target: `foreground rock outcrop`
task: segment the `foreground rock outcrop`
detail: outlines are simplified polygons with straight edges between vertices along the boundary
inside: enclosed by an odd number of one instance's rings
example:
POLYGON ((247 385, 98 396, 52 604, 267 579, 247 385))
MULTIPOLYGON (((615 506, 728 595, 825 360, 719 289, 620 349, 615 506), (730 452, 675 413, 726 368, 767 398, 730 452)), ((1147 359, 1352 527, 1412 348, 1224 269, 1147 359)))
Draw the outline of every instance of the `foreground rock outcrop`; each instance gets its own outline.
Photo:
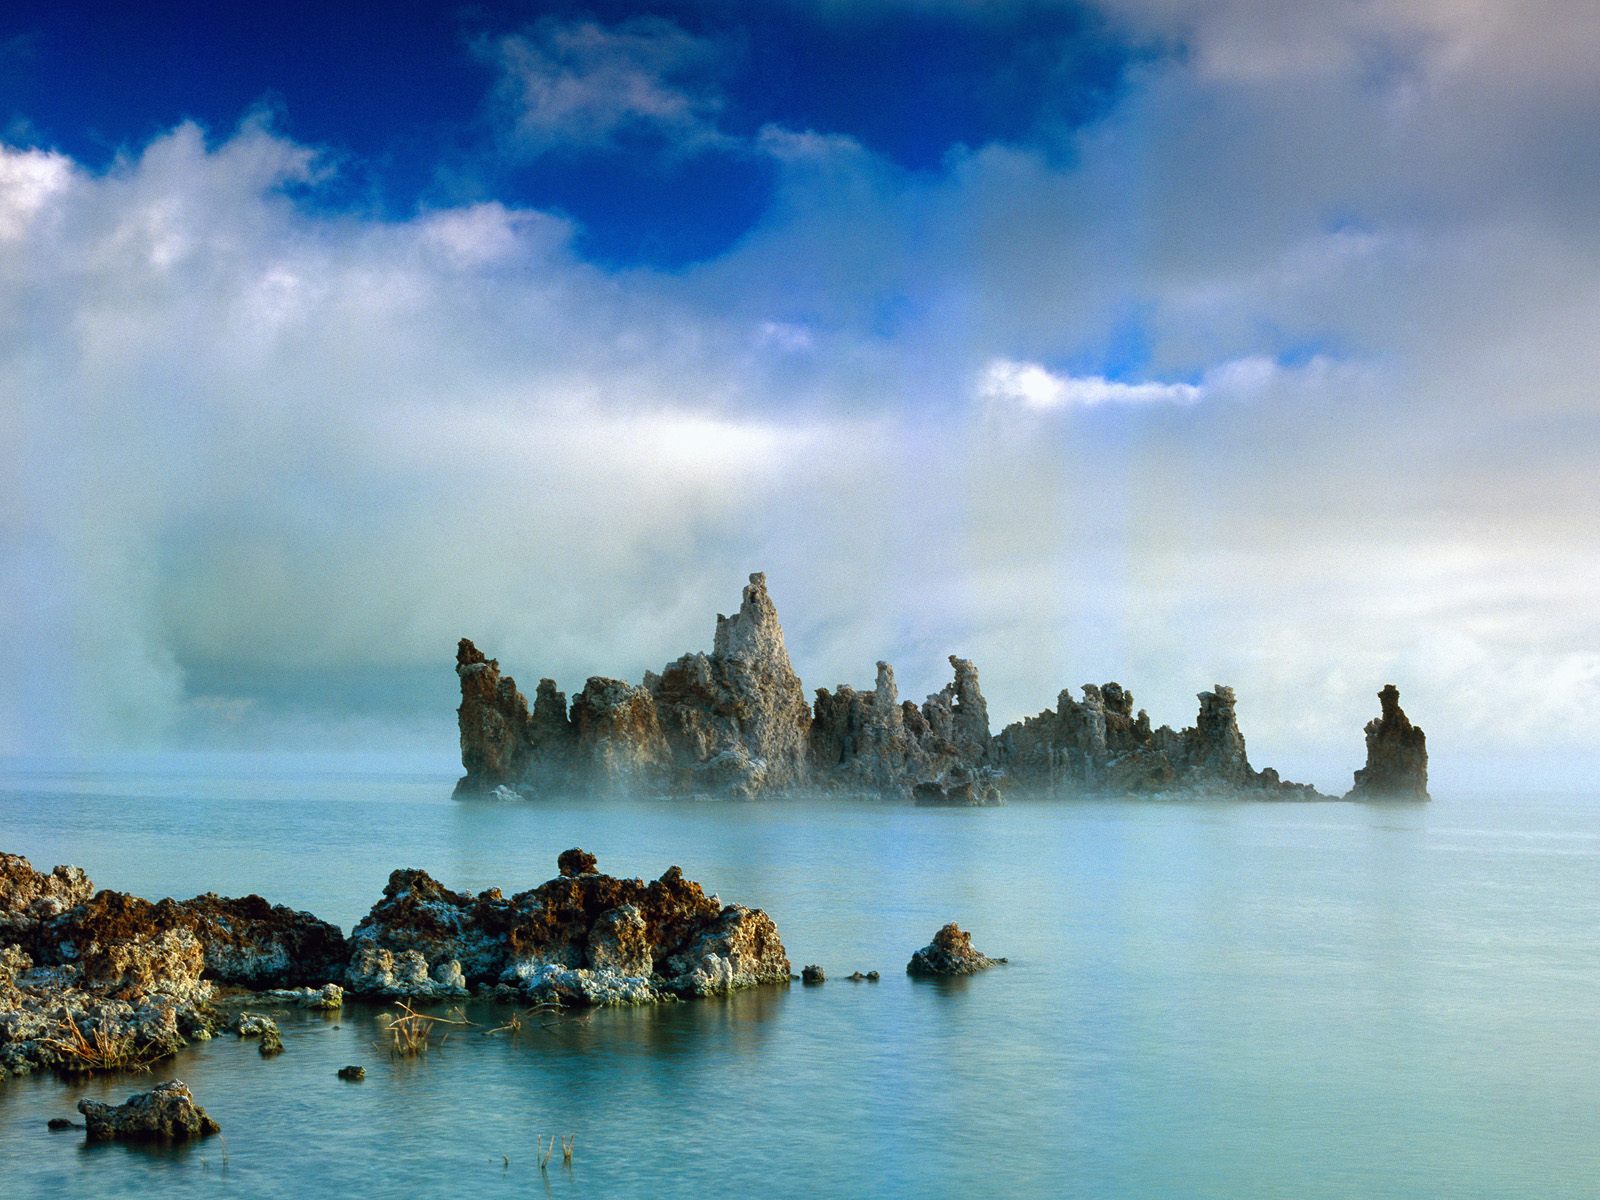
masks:
POLYGON ((931 943, 915 952, 907 966, 907 974, 919 977, 952 977, 972 974, 1007 961, 1003 958, 991 958, 973 949, 970 936, 953 922, 941 928, 935 935, 931 943))
POLYGON ((77 1107, 86 1119, 87 1140, 182 1141, 220 1133, 220 1125, 195 1103, 189 1089, 183 1082, 175 1080, 159 1084, 148 1092, 133 1095, 121 1105, 113 1106, 89 1099, 80 1100, 77 1107))
POLYGON ((1399 690, 1392 684, 1387 684, 1378 694, 1382 715, 1365 725, 1365 736, 1367 755, 1366 766, 1354 773, 1354 786, 1345 798, 1355 800, 1428 800, 1426 739, 1423 730, 1413 725, 1399 705, 1399 690))
MULTIPOLYGON (((1283 781, 1275 770, 1254 768, 1248 758, 1233 689, 1220 684, 1200 694, 1196 722, 1183 730, 1153 724, 1121 684, 1083 685, 1081 700, 1062 690, 1054 707, 994 733, 975 663, 951 654, 952 681, 919 704, 899 697, 892 665, 879 661, 873 686, 820 688, 808 706, 763 575, 754 574, 733 617, 718 616, 712 651, 684 656, 638 683, 591 677, 570 705, 551 679, 540 680, 532 707, 510 679, 468 639, 460 642, 457 655, 462 701, 458 709, 463 767, 458 793, 484 792, 502 796, 556 794, 573 789, 747 797, 812 789, 885 795, 931 805, 1001 804, 1004 792, 1151 794, 1240 794, 1262 799, 1328 799, 1307 785, 1283 781)), ((1375 780, 1386 770, 1384 754, 1404 754, 1399 733, 1384 733, 1375 780)), ((1415 776, 1412 766, 1395 765, 1396 775, 1415 776)))
MULTIPOLYGON (((96 891, 77 867, 40 873, 21 855, 0 855, 0 1075, 48 1068, 66 1073, 140 1069, 219 1028, 218 987, 247 988, 269 1001, 336 1013, 348 991, 356 996, 446 998, 475 993, 576 1005, 628 1004, 723 994, 744 987, 790 980, 790 964, 775 924, 762 910, 723 904, 673 866, 652 883, 601 874, 593 854, 573 848, 558 856, 558 877, 508 898, 496 888, 472 896, 447 889, 422 870, 393 871, 382 897, 350 936, 307 913, 270 905, 258 897, 151 901, 112 891, 96 891)), ((230 1026, 239 1037, 257 1039, 265 1056, 283 1049, 274 1021, 243 1011, 230 1026)))
POLYGON ((466 995, 470 990, 508 989, 531 998, 581 1006, 642 1003, 673 997, 706 996, 764 983, 788 982, 791 967, 775 925, 763 911, 722 903, 673 867, 652 883, 600 874, 592 854, 571 849, 560 856, 561 875, 533 889, 507 897, 497 888, 474 896, 449 890, 420 869, 394 871, 381 899, 352 933, 348 987, 357 993, 416 996, 466 995))

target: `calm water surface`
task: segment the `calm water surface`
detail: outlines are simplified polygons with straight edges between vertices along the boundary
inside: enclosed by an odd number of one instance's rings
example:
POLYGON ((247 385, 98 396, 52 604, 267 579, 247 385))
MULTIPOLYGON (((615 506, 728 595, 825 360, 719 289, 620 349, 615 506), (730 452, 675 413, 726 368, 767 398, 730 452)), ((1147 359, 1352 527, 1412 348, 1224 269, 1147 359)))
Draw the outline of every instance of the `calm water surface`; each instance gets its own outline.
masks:
MULTIPOLYGON (((652 878, 673 863, 723 897, 768 909, 796 964, 820 962, 833 978, 822 988, 764 988, 738 998, 552 1020, 512 1037, 462 1033, 422 1061, 391 1061, 373 1047, 375 1007, 353 1006, 335 1020, 298 1012, 282 1015, 286 1053, 269 1061, 228 1035, 186 1051, 152 1075, 66 1084, 48 1076, 0 1083, 0 1193, 9 1196, 237 1195, 736 1196, 1434 1197, 1600 1197, 1600 804, 1574 797, 1443 798, 1428 806, 1074 803, 957 811, 824 803, 661 804, 452 802, 449 777, 285 774, 9 773, 0 779, 0 848, 85 867, 98 884, 156 897, 255 891, 350 927, 372 905, 392 867, 420 865, 456 889, 523 889, 552 876, 558 851, 581 844, 610 872, 652 878), (92 1147, 43 1126, 87 1094, 115 1100, 169 1076, 186 1080, 226 1134, 187 1151, 92 1147), (910 952, 951 919, 1011 965, 953 985, 911 981, 902 972, 910 952), (574 1165, 537 1171, 535 1135, 576 1134, 574 1165), (368 1067, 361 1085, 333 1077, 345 1062, 368 1067), (853 969, 882 971, 880 984, 843 982, 853 969)), ((473 1005, 469 1015, 493 1024, 509 1010, 473 1005)))

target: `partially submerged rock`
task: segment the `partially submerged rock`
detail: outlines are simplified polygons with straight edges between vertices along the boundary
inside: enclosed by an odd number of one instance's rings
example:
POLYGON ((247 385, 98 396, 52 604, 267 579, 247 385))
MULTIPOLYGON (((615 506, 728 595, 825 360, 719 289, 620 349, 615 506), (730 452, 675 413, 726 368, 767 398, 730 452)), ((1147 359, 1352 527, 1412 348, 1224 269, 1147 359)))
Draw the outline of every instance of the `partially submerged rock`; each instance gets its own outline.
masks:
POLYGON ((132 1095, 122 1105, 112 1106, 89 1099, 80 1100, 77 1107, 86 1119, 87 1140, 181 1141, 220 1133, 220 1125, 195 1103, 189 1089, 183 1082, 175 1080, 159 1084, 149 1091, 132 1095))
POLYGON ((474 896, 449 890, 420 870, 394 871, 382 898, 352 934, 348 987, 357 994, 434 996, 507 985, 532 998, 577 1005, 642 1003, 666 997, 708 995, 789 978, 789 964, 776 928, 764 913, 711 899, 675 866, 651 883, 599 874, 592 854, 573 849, 560 856, 561 875, 533 889, 506 898, 498 888, 474 896))
POLYGON ((819 965, 812 964, 804 966, 801 973, 801 979, 804 984, 810 985, 823 984, 826 980, 826 974, 824 968, 819 965))
POLYGON ((348 1065, 339 1069, 336 1074, 339 1079, 349 1082, 358 1082, 364 1080, 366 1076, 364 1067, 357 1065, 348 1065))
POLYGON ((294 1004, 310 1011, 335 1012, 343 1008, 344 990, 339 984, 329 983, 320 988, 271 989, 263 993, 265 997, 294 1004))
POLYGON ((1355 771, 1353 788, 1345 798, 1355 800, 1378 799, 1428 800, 1426 739, 1423 730, 1413 725, 1399 705, 1399 692, 1394 684, 1387 684, 1378 694, 1382 714, 1365 726, 1367 758, 1365 768, 1355 771))
POLYGON ((282 1052, 283 1048, 280 1029, 273 1019, 263 1014, 241 1013, 236 1023, 235 1032, 240 1039, 259 1039, 259 1051, 262 1057, 269 1057, 282 1052))
POLYGON ((1003 958, 990 958, 973 949, 969 935, 952 922, 941 928, 935 935, 931 943, 915 952, 907 966, 908 975, 923 977, 948 977, 968 975, 1007 961, 1003 958))

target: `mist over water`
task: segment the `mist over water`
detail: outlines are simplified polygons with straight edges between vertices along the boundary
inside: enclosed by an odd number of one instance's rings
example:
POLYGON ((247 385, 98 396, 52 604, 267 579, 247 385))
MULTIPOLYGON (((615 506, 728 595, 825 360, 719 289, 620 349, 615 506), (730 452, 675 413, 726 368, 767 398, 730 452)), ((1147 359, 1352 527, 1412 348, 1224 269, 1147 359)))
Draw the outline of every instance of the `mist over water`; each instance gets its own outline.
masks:
MULTIPOLYGON (((1599 989, 1600 805, 1583 796, 1444 795, 1428 806, 1068 801, 965 811, 825 800, 742 803, 450 800, 451 773, 242 772, 219 760, 182 770, 12 771, 0 779, 2 843, 37 865, 82 864, 97 884, 149 896, 255 892, 351 927, 376 900, 392 868, 423 866, 451 888, 523 890, 553 876, 558 852, 581 844, 611 873, 653 878, 674 863, 725 900, 763 907, 776 919, 794 963, 827 967, 826 986, 758 989, 730 999, 550 1019, 514 1039, 463 1033, 421 1061, 392 1062, 373 1046, 375 1007, 353 1005, 333 1020, 297 1011, 281 1017, 287 1053, 267 1061, 228 1034, 188 1050, 150 1075, 67 1083, 46 1076, 0 1083, 0 1177, 20 1194, 147 1195, 160 1188, 226 1189, 254 1196, 457 1192, 488 1195, 929 1195, 1270 1197, 1588 1195, 1600 1164, 1600 1025, 1591 1018, 1599 989), (225 1129, 227 1168, 217 1139, 186 1150, 92 1149, 43 1127, 85 1095, 117 1099, 166 1077, 183 1078, 225 1129), (947 985, 907 979, 905 960, 949 919, 1011 965, 947 985), (576 1133, 575 1164, 541 1179, 533 1163, 535 1134, 576 1133), (368 1067, 364 1084, 343 1085, 333 1072, 348 1061, 368 1067), (882 971, 879 984, 845 982, 854 969, 882 971)), ((468 1015, 491 1026, 511 1010, 472 1004, 468 1015)))

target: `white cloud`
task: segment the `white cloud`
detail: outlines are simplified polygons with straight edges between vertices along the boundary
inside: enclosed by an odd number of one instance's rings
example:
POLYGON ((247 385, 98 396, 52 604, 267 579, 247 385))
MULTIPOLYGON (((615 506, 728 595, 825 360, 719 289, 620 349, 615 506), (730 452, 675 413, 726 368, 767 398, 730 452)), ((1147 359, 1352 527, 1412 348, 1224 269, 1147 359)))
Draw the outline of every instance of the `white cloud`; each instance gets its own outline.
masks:
POLYGON ((0 157, 0 242, 25 236, 31 222, 51 200, 70 184, 72 177, 72 163, 63 155, 49 151, 27 150, 7 153, 0 157))
POLYGON ((1293 379, 1327 372, 1329 363, 1318 357, 1304 367, 1289 371, 1267 356, 1255 355, 1224 362, 1207 370, 1198 383, 1150 381, 1126 382, 1097 375, 1077 376, 1053 372, 1040 364, 1003 358, 992 359, 985 367, 975 391, 976 398, 993 403, 1013 404, 1034 410, 1090 408, 1106 405, 1193 405, 1218 397, 1242 397, 1260 393, 1273 385, 1293 379))
POLYGON ((1205 394, 1202 388, 1193 384, 1150 382, 1131 383, 1109 380, 1102 376, 1073 376, 1053 373, 1037 363, 1020 362, 1002 358, 993 360, 987 365, 977 390, 978 397, 990 401, 1016 402, 1033 409, 1093 407, 1105 404, 1192 404, 1200 401, 1205 394))
MULTIPOLYGON (((1344 787, 1381 682, 1399 682, 1444 774, 1471 755, 1507 755, 1552 779, 1600 735, 1593 646, 1600 644, 1591 323, 1600 299, 1600 240, 1588 175, 1600 107, 1573 71, 1527 69, 1557 52, 1510 15, 1504 57, 1461 21, 1415 42, 1385 37, 1396 70, 1358 52, 1241 75, 1250 21, 1175 2, 1149 27, 1235 47, 1150 63, 1096 125, 956 153, 941 170, 908 174, 839 134, 766 130, 758 140, 780 173, 772 211, 723 258, 671 274, 605 272, 576 259, 566 223, 492 203, 396 221, 315 215, 279 186, 316 177, 310 154, 258 127, 212 145, 184 126, 101 175, 36 151, 0 157, 0 215, 25 231, 0 253, 0 643, 0 742, 13 748, 145 738, 201 720, 260 730, 274 679, 308 708, 342 681, 369 684, 340 713, 411 696, 448 754, 453 639, 471 634, 525 682, 548 673, 572 689, 591 671, 631 676, 707 639, 748 569, 768 569, 807 683, 869 682, 875 658, 891 657, 909 696, 938 687, 949 651, 975 656, 999 719, 1040 708, 1063 686, 1120 677, 1160 721, 1189 721, 1199 687, 1234 682, 1255 760, 1344 787), (1142 380, 1071 376, 1048 364, 1102 360, 1131 322, 1147 354, 1142 380)), ((719 127, 714 71, 659 31, 619 49, 605 28, 591 45, 528 34, 541 59, 528 147, 651 135, 692 146, 719 127)))

